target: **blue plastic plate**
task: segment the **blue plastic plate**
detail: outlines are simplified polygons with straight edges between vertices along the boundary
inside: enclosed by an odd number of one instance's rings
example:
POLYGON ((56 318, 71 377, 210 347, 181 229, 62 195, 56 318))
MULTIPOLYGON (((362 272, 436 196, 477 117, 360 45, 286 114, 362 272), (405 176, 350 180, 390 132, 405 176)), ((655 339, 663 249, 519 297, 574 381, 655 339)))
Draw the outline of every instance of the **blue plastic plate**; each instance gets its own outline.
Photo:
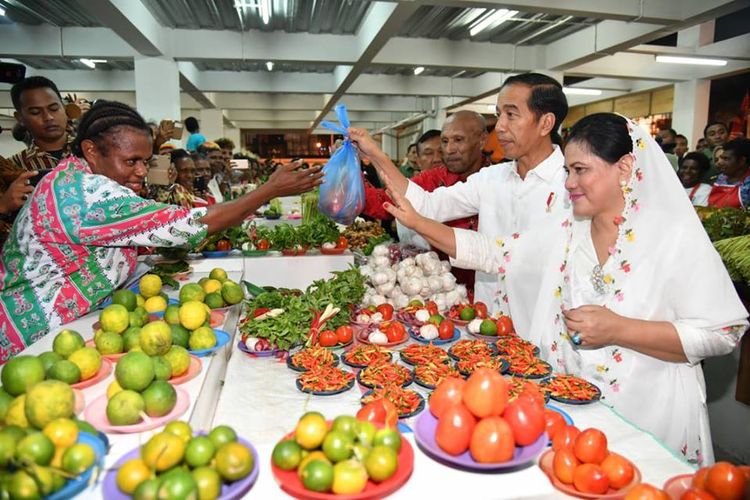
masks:
MULTIPOLYGON (((601 391, 599 387, 587 381, 597 392, 595 396, 591 399, 587 400, 580 400, 568 399, 563 397, 555 396, 546 391, 544 392, 549 395, 550 399, 561 403, 573 405, 583 405, 590 404, 596 402, 600 399, 601 395, 601 391)), ((540 382, 540 386, 544 387, 547 381, 547 380, 540 382)))
POLYGON ((207 258, 218 258, 225 257, 229 255, 229 251, 204 251, 203 250, 202 255, 207 258))
POLYGON ((96 457, 95 464, 81 474, 77 478, 66 481, 65 485, 61 489, 46 497, 46 500, 66 500, 71 498, 82 492, 88 487, 95 467, 103 467, 103 461, 107 451, 104 443, 99 437, 83 432, 79 432, 77 442, 91 446, 95 453, 96 457))
POLYGON ((193 355, 199 357, 204 357, 209 355, 213 353, 226 344, 230 341, 230 334, 225 331, 217 329, 214 329, 215 334, 217 339, 217 344, 213 347, 208 349, 198 350, 189 350, 188 352, 193 355))

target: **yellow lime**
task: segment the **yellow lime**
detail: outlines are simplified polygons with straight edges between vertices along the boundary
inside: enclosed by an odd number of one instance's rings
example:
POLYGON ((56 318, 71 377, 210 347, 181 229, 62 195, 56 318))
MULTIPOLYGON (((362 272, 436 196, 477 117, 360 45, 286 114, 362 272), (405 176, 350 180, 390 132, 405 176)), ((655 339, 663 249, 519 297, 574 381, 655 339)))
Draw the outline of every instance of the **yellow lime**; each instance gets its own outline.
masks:
POLYGON ((144 462, 147 466, 160 472, 171 468, 182 461, 186 447, 186 443, 179 437, 173 434, 162 432, 151 437, 147 443, 141 448, 141 456, 144 462))
POLYGON ((129 312, 125 307, 119 304, 113 304, 104 308, 100 314, 99 318, 102 331, 103 330, 118 333, 118 334, 123 332, 128 328, 130 319, 129 312))
POLYGON ((190 283, 185 285, 180 289, 179 296, 180 303, 184 304, 185 302, 195 301, 202 302, 205 297, 205 293, 201 285, 197 283, 190 283))
POLYGON ((152 274, 145 274, 141 279, 139 283, 139 287, 140 293, 143 297, 147 299, 150 297, 157 296, 161 292, 162 286, 162 281, 160 277, 156 275, 152 274))
POLYGON ((5 419, 5 424, 8 426, 16 426, 22 428, 27 428, 29 425, 25 412, 25 405, 26 395, 22 394, 15 399, 9 406, 5 419))
POLYGON ((222 282, 215 279, 210 279, 205 281, 202 285, 203 290, 206 294, 214 292, 220 290, 222 286, 222 282))
POLYGON ((224 269, 220 268, 216 268, 212 269, 209 275, 209 279, 212 279, 217 280, 222 283, 224 283, 228 278, 227 273, 224 269))
POLYGON ((62 458, 62 469, 71 474, 78 475, 86 470, 94 464, 96 457, 94 450, 87 444, 80 443, 73 445, 66 450, 62 458))
POLYGON ((223 298, 228 304, 232 305, 240 303, 244 298, 244 294, 240 286, 235 283, 230 281, 226 281, 222 286, 221 293, 223 298))
POLYGON ((179 437, 186 443, 187 443, 192 439, 193 435, 192 429, 188 423, 183 421, 174 420, 170 422, 165 426, 164 431, 165 432, 175 435, 179 437))
POLYGON ((66 358, 75 351, 85 346, 84 340, 80 334, 73 330, 65 329, 58 333, 54 339, 53 344, 53 351, 65 358, 66 358))
POLYGON ((190 350, 194 351, 213 348, 217 343, 217 338, 212 328, 204 326, 193 331, 190 336, 189 343, 190 350))
POLYGON ((119 489, 127 495, 131 495, 140 484, 144 481, 151 478, 152 474, 150 469, 142 459, 136 458, 128 461, 121 466, 116 475, 116 483, 119 489))
POLYGON ((158 295, 153 297, 148 298, 145 302, 144 307, 148 313, 154 313, 164 311, 167 307, 167 301, 161 296, 158 295))
POLYGON ((170 349, 164 356, 167 362, 170 364, 172 377, 177 377, 182 375, 188 370, 190 363, 190 356, 187 350, 181 346, 173 345, 170 349))
POLYGON ((81 372, 81 380, 87 380, 93 377, 100 370, 102 362, 101 354, 94 347, 85 347, 76 351, 69 356, 68 360, 77 365, 81 372))
POLYGON ((79 431, 77 426, 74 421, 68 418, 59 418, 54 420, 53 420, 44 426, 42 431, 53 443, 58 448, 66 448, 72 446, 77 440, 79 431))
POLYGON ((69 418, 73 416, 75 403, 75 395, 72 388, 67 384, 63 382, 55 380, 47 380, 34 385, 26 395, 25 408, 25 414, 29 423, 35 427, 41 429, 49 423, 59 418, 69 418))
POLYGON ((210 313, 206 311, 207 308, 203 302, 193 301, 186 302, 180 307, 179 314, 180 324, 189 330, 195 330, 205 323, 210 313))
POLYGON ((179 318, 179 306, 175 304, 169 304, 166 309, 164 315, 164 320, 170 325, 179 325, 180 321, 179 318))
POLYGON ((142 327, 140 334, 140 345, 144 352, 150 356, 159 355, 163 355, 167 353, 172 345, 172 336, 171 329, 165 321, 161 320, 157 320, 149 323, 142 327))
POLYGON ((143 307, 145 303, 145 299, 142 295, 138 294, 136 297, 136 303, 137 307, 143 307))

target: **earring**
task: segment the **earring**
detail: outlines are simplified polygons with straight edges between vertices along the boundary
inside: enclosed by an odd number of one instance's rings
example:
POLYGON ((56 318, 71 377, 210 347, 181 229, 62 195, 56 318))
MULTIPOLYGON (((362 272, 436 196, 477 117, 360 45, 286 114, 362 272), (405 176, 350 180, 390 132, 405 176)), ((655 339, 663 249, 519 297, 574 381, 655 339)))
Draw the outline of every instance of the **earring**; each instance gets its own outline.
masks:
POLYGON ((623 188, 627 185, 627 182, 624 180, 620 180, 619 183, 620 187, 623 188))

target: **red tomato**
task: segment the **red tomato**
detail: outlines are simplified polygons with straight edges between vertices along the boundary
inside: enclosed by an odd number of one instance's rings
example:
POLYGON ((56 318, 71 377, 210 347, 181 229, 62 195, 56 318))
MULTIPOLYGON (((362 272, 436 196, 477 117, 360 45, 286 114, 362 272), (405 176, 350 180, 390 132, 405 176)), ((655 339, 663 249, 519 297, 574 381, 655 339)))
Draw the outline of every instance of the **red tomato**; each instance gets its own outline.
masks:
POLYGON ((526 398, 544 408, 545 403, 545 399, 543 394, 538 384, 528 381, 524 381, 523 388, 521 392, 518 397, 521 398, 526 398))
POLYGON ((429 398, 429 409, 434 416, 439 419, 444 411, 451 405, 462 403, 462 395, 463 389, 466 383, 465 379, 450 377, 443 380, 432 393, 429 398))
POLYGON ((601 494, 606 493, 609 488, 609 481, 606 475, 600 466, 596 464, 585 463, 580 465, 575 469, 574 476, 574 485, 577 490, 584 493, 601 494))
POLYGON ((334 346, 338 343, 338 339, 337 335, 334 331, 330 330, 326 330, 321 332, 319 338, 319 342, 320 346, 326 347, 330 347, 334 346))
POLYGON ((633 480, 634 474, 634 469, 632 463, 621 455, 615 453, 611 453, 602 461, 601 466, 608 478, 610 485, 613 489, 620 489, 628 485, 633 480))
POLYGON ((339 343, 345 344, 351 342, 353 337, 353 331, 352 327, 347 325, 343 325, 336 329, 336 334, 339 343))
POLYGON ((743 474, 744 474, 747 481, 750 481, 750 466, 748 465, 739 465, 741 466, 737 466, 743 474))
POLYGON ((553 439, 552 449, 556 452, 564 448, 573 448, 576 438, 580 434, 580 430, 575 425, 568 425, 558 431, 553 439))
POLYGON ((706 490, 706 480, 708 472, 710 468, 709 466, 701 468, 694 474, 691 485, 696 488, 706 490))
POLYGON ((434 301, 428 301, 425 305, 425 307, 431 316, 434 315, 438 314, 439 312, 437 305, 434 301))
POLYGON ((389 342, 398 342, 404 339, 406 332, 404 325, 398 322, 393 322, 386 327, 384 331, 385 332, 389 342))
POLYGON ((488 316, 488 310, 486 305, 482 302, 475 302, 473 307, 475 312, 475 317, 481 319, 486 319, 488 316))
POLYGON ((564 448, 558 452, 555 452, 553 460, 553 471, 558 480, 565 484, 572 484, 574 479, 574 474, 575 470, 580 464, 572 449, 568 448, 564 448))
POLYGON ((269 249, 270 248, 270 244, 269 240, 265 239, 262 239, 257 242, 256 247, 259 250, 264 251, 269 249))
POLYGON ((377 312, 381 313, 384 321, 388 321, 392 320, 394 311, 393 305, 385 303, 377 306, 377 312))
POLYGON ((548 409, 544 409, 545 423, 546 423, 545 428, 547 434, 550 440, 551 441, 556 433, 567 425, 565 420, 563 416, 556 411, 548 409))
POLYGON ((389 400, 382 398, 371 401, 364 406, 356 413, 356 419, 359 420, 372 422, 381 424, 389 428, 396 428, 398 420, 398 412, 394 404, 389 400))
POLYGON ((508 422, 512 429, 516 444, 520 446, 526 446, 535 442, 544 433, 546 424, 543 408, 538 405, 523 398, 518 398, 507 405, 503 416, 508 422))
POLYGON ((505 336, 510 335, 514 333, 514 327, 512 321, 510 317, 505 315, 501 315, 496 321, 497 331, 497 336, 505 336))
POLYGON ((271 310, 268 308, 256 308, 253 313, 253 317, 256 318, 266 313, 271 310))
POLYGON ((497 463, 506 462, 512 459, 514 454, 515 448, 512 431, 509 425, 502 417, 496 416, 481 419, 475 426, 470 442, 470 452, 475 461, 482 463, 497 463))
POLYGON ((438 327, 439 339, 450 339, 454 336, 455 328, 453 321, 449 319, 444 319, 438 327))
POLYGON ((590 428, 581 432, 575 440, 574 449, 576 456, 582 463, 596 464, 600 464, 608 454, 607 446, 607 438, 599 429, 590 428))
POLYGON ((646 483, 643 483, 636 486, 631 490, 629 491, 624 500, 669 500, 669 496, 664 491, 646 483))
POLYGON ((347 248, 348 246, 348 240, 345 236, 340 236, 338 239, 336 244, 336 248, 347 248))
POLYGON ((742 499, 744 494, 746 481, 744 473, 732 464, 727 462, 718 462, 710 468, 706 477, 705 489, 719 500, 737 500, 742 499))
POLYGON ((508 396, 508 390, 506 381, 499 372, 488 368, 479 368, 468 379, 463 391, 463 402, 472 414, 478 418, 482 418, 490 416, 501 416, 506 407, 508 396))
POLYGON ((715 497, 709 493, 703 490, 693 487, 685 491, 680 498, 680 500, 715 500, 715 497))
POLYGON ((448 454, 455 455, 459 455, 465 452, 469 447, 472 435, 476 424, 476 420, 470 411, 462 404, 456 404, 447 408, 443 413, 437 424, 435 439, 439 447, 448 454))
POLYGON ((220 239, 216 244, 217 251, 227 251, 231 250, 232 247, 230 242, 226 239, 220 239))

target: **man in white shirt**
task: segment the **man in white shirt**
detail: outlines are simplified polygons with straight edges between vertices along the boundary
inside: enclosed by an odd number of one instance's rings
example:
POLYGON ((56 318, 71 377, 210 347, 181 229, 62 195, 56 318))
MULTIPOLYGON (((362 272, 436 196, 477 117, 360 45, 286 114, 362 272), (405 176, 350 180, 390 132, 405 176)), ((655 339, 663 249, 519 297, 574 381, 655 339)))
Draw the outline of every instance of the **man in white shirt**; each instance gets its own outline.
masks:
MULTIPOLYGON (((560 83, 546 75, 527 73, 508 78, 501 87, 497 104, 498 119, 495 131, 507 157, 514 160, 485 168, 468 178, 466 182, 426 192, 403 176, 364 131, 352 128, 350 136, 364 154, 369 156, 380 174, 387 177, 393 189, 405 195, 420 214, 440 222, 479 214, 478 232, 494 238, 511 240, 521 233, 520 248, 514 251, 513 274, 500 281, 497 274, 476 272, 475 300, 485 302, 492 311, 510 314, 519 333, 528 337, 532 328, 533 309, 541 293, 548 293, 546 284, 542 283, 543 270, 551 259, 560 258, 546 249, 563 248, 561 225, 570 212, 565 187, 564 157, 560 149, 561 140, 557 130, 567 114, 568 108, 560 83)), ((461 251, 470 251, 471 245, 457 240, 457 264, 461 261, 461 251)))

